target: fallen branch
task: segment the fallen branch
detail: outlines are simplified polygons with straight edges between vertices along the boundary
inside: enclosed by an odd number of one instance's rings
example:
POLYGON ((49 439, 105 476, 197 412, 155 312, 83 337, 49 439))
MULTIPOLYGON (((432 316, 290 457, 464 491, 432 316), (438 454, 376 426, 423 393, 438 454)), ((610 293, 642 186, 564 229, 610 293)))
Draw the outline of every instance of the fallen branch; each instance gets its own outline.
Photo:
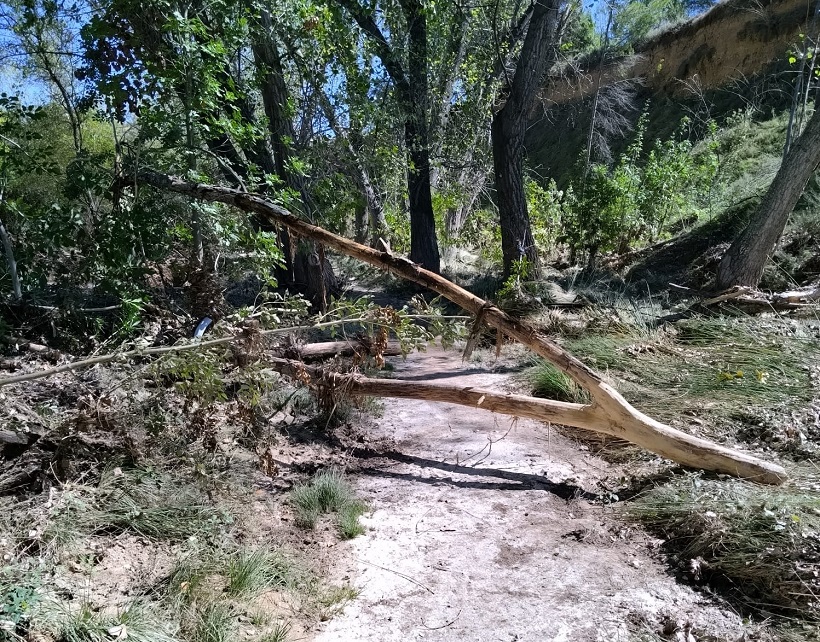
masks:
POLYGON ((752 288, 745 286, 738 286, 715 296, 705 299, 701 303, 702 306, 708 306, 729 300, 734 300, 742 297, 746 297, 753 292, 752 288))
POLYGON ((739 305, 763 307, 770 309, 800 309, 814 306, 815 301, 820 298, 820 287, 809 288, 769 295, 747 286, 737 286, 731 289, 703 300, 695 305, 705 308, 719 303, 730 302, 739 305))
MULTIPOLYGON (((177 178, 153 172, 141 172, 137 178, 138 182, 206 201, 227 203, 247 212, 256 213, 302 237, 313 239, 327 247, 385 270, 440 294, 474 315, 483 314, 486 323, 523 344, 559 368, 590 393, 593 402, 582 411, 574 408, 564 408, 555 416, 554 423, 568 423, 567 418, 581 411, 593 431, 605 429, 608 433, 640 445, 660 455, 697 468, 722 472, 776 485, 788 479, 785 470, 780 466, 694 438, 650 418, 633 407, 599 375, 527 323, 513 317, 457 285, 403 258, 359 244, 302 220, 283 208, 260 197, 229 188, 190 183, 177 178)), ((552 405, 553 414, 559 407, 552 405)))
MULTIPOLYGON (((403 398, 449 403, 483 409, 492 412, 590 430, 623 439, 623 433, 590 405, 556 401, 509 393, 503 393, 472 387, 461 387, 444 384, 391 379, 376 379, 354 374, 326 373, 297 361, 275 358, 271 365, 273 369, 285 374, 303 379, 302 373, 308 373, 320 386, 325 382, 352 395, 403 398)), ((667 427, 663 434, 665 450, 663 456, 693 468, 704 468, 704 462, 730 458, 737 462, 736 472, 747 466, 757 467, 762 463, 769 467, 769 474, 779 474, 779 467, 759 460, 753 457, 671 428, 667 427)), ((629 441, 652 451, 657 441, 656 434, 644 431, 629 441)))
MULTIPOLYGON (((52 376, 65 372, 74 371, 95 365, 149 356, 154 356, 191 350, 209 348, 243 341, 245 337, 241 334, 205 341, 198 341, 182 344, 141 349, 103 355, 64 364, 49 369, 22 374, 0 379, 0 387, 52 376)), ((351 323, 357 323, 362 322, 373 323, 373 319, 358 318, 354 319, 342 319, 305 326, 270 329, 261 331, 262 336, 287 334, 304 330, 314 330, 351 323)))

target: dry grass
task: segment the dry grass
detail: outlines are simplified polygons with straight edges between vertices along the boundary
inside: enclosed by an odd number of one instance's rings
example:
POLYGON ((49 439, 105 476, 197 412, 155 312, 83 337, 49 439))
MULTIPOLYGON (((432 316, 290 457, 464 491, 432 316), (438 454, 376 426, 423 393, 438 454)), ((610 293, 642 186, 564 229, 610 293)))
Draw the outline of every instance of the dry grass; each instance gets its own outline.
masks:
POLYGON ((762 486, 733 479, 712 480, 692 474, 678 477, 664 485, 651 489, 623 507, 624 514, 647 527, 665 540, 665 547, 680 570, 692 580, 717 586, 742 605, 757 612, 780 613, 820 626, 820 579, 817 572, 820 559, 820 496, 817 483, 779 487, 762 486))
POLYGON ((104 472, 97 486, 66 485, 57 502, 50 512, 43 539, 64 543, 81 535, 132 532, 154 540, 181 541, 193 535, 204 536, 215 531, 229 519, 227 513, 215 507, 196 485, 180 480, 160 471, 144 469, 124 470, 114 468, 104 472))
POLYGON ((565 341, 567 348, 586 363, 610 377, 625 397, 643 411, 663 421, 684 421, 687 414, 695 410, 700 414, 727 420, 752 407, 771 409, 784 404, 807 403, 817 392, 815 381, 816 355, 820 353, 820 340, 797 334, 792 326, 774 321, 762 323, 756 318, 693 319, 669 328, 647 332, 639 327, 629 334, 621 329, 613 334, 594 334, 565 341))

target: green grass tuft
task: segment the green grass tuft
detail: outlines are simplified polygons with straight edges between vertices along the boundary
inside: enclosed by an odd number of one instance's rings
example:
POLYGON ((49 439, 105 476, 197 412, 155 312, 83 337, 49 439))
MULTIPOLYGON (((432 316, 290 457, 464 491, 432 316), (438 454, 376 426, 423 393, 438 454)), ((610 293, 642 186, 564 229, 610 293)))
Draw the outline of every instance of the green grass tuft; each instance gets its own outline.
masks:
POLYGON ((294 562, 281 552, 258 549, 240 551, 229 558, 226 571, 228 581, 226 589, 227 594, 233 597, 252 597, 266 590, 274 588, 289 588, 298 583, 303 574, 301 570, 294 562))
POLYGON ((236 618, 235 608, 230 603, 218 602, 209 602, 197 608, 194 615, 194 624, 190 638, 192 642, 229 642, 235 639, 234 633, 236 618))
POLYGON ((366 506, 360 501, 353 500, 348 502, 341 507, 338 512, 338 525, 340 536, 344 539, 352 539, 365 533, 365 527, 360 523, 359 519, 366 511, 366 506))
POLYGON ((579 403, 588 402, 588 395, 568 376, 546 361, 542 361, 535 366, 526 371, 525 375, 531 386, 534 396, 561 401, 579 403))
POLYGON ((297 486, 291 491, 290 500, 295 509, 297 525, 303 528, 311 529, 322 514, 336 513, 341 537, 348 539, 365 532, 357 519, 367 511, 365 504, 355 498, 355 493, 340 470, 332 468, 316 475, 309 483, 297 486))
POLYGON ((52 633, 59 642, 102 642, 106 640, 127 639, 136 642, 179 642, 175 627, 166 613, 160 611, 156 604, 139 601, 130 604, 115 615, 107 615, 94 608, 88 603, 83 603, 77 608, 70 608, 60 603, 51 600, 43 602, 38 618, 45 629, 52 633))
POLYGON ((118 471, 105 472, 97 487, 74 486, 65 491, 50 517, 50 523, 44 534, 44 538, 64 542, 79 536, 106 533, 133 532, 149 539, 179 541, 192 537, 215 532, 228 519, 225 514, 206 502, 204 495, 193 484, 181 484, 161 472, 140 470, 118 471))
POLYGON ((261 637, 257 639, 257 642, 286 642, 291 631, 292 627, 291 623, 286 621, 281 621, 273 625, 270 630, 261 637))

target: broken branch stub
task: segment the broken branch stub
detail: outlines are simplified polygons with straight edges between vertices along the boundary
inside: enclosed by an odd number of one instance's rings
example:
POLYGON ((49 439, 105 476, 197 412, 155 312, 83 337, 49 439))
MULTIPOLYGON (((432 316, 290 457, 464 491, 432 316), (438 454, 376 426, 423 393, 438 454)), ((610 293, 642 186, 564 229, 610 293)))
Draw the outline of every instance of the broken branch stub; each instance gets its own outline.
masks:
MULTIPOLYGON (((696 468, 726 473, 764 483, 779 484, 788 479, 785 470, 780 466, 690 435, 654 420, 633 407, 599 375, 534 328, 439 275, 424 269, 404 258, 357 243, 302 220, 285 209, 260 197, 230 188, 192 183, 160 173, 144 171, 138 174, 138 182, 205 201, 226 203, 247 212, 258 214, 298 235, 312 239, 341 253, 375 266, 436 292, 474 315, 483 314, 486 324, 520 342, 564 372, 590 393, 592 404, 570 408, 553 401, 541 406, 543 413, 536 417, 546 421, 582 427, 620 437, 679 463, 696 468), (576 423, 582 420, 586 425, 576 423)), ((481 406, 490 410, 486 391, 481 406)), ((433 387, 426 391, 431 394, 440 387, 425 383, 433 387)), ((367 383, 371 390, 376 390, 376 383, 367 383)), ((392 393, 401 392, 398 388, 392 388, 392 393)), ((441 398, 452 403, 462 402, 441 398)))

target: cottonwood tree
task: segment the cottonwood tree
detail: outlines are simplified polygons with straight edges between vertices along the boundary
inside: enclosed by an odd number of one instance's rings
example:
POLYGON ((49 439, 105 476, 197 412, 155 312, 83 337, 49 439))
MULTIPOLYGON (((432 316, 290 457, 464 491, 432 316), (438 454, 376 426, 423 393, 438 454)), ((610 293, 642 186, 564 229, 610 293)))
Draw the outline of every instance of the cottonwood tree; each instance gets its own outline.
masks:
MULTIPOLYGON (((253 185, 276 190, 283 201, 311 221, 317 216, 308 182, 300 170, 292 86, 284 48, 285 32, 293 39, 310 37, 296 3, 284 4, 274 16, 264 5, 229 3, 203 5, 195 1, 179 5, 158 0, 137 3, 130 0, 112 0, 92 20, 84 32, 87 64, 84 75, 122 120, 130 113, 138 114, 143 138, 161 141, 166 152, 174 152, 163 160, 174 171, 175 158, 184 160, 184 170, 189 173, 215 171, 235 185, 253 185)), ((280 280, 301 284, 320 308, 327 301, 326 291, 333 283, 333 273, 320 248, 311 243, 294 243, 283 234, 284 268, 279 272, 280 280)), ((194 231, 205 223, 192 219, 194 231)))
POLYGON ((389 31, 382 28, 373 10, 360 4, 359 0, 336 0, 336 4, 347 12, 370 41, 384 68, 393 82, 404 123, 404 138, 407 156, 407 185, 409 205, 411 242, 410 259, 434 272, 440 272, 440 257, 436 232, 432 197, 430 155, 428 57, 428 40, 427 7, 419 0, 397 0, 403 21, 396 20, 389 31), (401 45, 396 42, 396 30, 406 35, 406 56, 402 55, 401 45), (393 39, 388 39, 388 34, 394 35, 393 39))
POLYGON ((816 110, 800 137, 791 146, 763 200, 746 227, 734 241, 721 260, 717 271, 716 286, 719 290, 736 286, 757 287, 769 258, 784 230, 790 215, 804 191, 807 184, 820 163, 820 110, 816 110))
POLYGON ((492 151, 501 233, 504 274, 510 275, 516 263, 525 260, 531 270, 537 270, 538 258, 528 214, 524 182, 525 138, 530 115, 546 72, 557 59, 561 17, 562 0, 535 0, 530 9, 526 33, 514 73, 509 84, 502 89, 501 105, 492 118, 492 151))

